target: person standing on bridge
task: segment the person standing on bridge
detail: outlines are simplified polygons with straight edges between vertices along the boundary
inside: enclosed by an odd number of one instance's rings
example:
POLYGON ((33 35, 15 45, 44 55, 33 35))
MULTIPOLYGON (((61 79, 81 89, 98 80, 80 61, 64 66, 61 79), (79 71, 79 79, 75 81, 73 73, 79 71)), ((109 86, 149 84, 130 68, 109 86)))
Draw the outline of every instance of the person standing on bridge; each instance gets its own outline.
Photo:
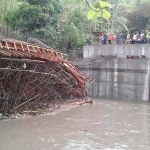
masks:
POLYGON ((114 39, 113 35, 111 34, 108 35, 108 40, 109 44, 113 44, 112 43, 114 39))
POLYGON ((117 39, 116 44, 122 44, 123 42, 123 33, 121 31, 118 35, 117 33, 117 39))
POLYGON ((103 41, 106 46, 107 43, 107 35, 105 33, 103 36, 103 41))
POLYGON ((126 39, 126 44, 130 44, 131 42, 130 32, 129 34, 128 32, 126 39))
POLYGON ((137 39, 136 37, 136 33, 134 33, 132 39, 132 44, 135 44, 137 39))

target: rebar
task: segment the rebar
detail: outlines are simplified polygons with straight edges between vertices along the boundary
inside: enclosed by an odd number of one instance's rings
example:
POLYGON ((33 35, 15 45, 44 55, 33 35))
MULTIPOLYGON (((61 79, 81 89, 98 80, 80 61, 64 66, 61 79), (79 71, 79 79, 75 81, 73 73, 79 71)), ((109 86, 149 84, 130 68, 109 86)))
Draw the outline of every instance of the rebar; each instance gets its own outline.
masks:
POLYGON ((85 81, 91 81, 81 74, 72 64, 72 63, 65 59, 64 54, 58 51, 53 50, 34 45, 24 42, 13 40, 5 40, 7 41, 1 40, 0 43, 1 47, 0 56, 0 113, 4 112, 5 113, 13 113, 17 112, 22 113, 25 111, 38 111, 46 107, 53 106, 60 104, 64 102, 68 99, 75 99, 79 98, 83 100, 83 99, 87 99, 86 87, 85 86, 85 81))

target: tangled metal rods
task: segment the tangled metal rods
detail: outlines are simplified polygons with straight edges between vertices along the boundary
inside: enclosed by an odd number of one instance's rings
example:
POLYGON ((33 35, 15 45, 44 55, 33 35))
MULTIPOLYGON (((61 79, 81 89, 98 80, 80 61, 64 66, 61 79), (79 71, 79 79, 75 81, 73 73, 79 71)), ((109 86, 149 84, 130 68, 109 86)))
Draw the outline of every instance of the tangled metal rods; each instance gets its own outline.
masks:
POLYGON ((11 113, 18 112, 20 113, 24 111, 30 111, 30 110, 34 111, 45 108, 52 108, 68 99, 72 99, 76 98, 87 99, 87 95, 85 85, 85 81, 90 81, 92 80, 83 76, 70 62, 65 59, 63 54, 58 51, 52 50, 47 48, 43 48, 37 45, 33 45, 28 43, 23 42, 14 40, 7 39, 0 41, 0 113, 11 113))

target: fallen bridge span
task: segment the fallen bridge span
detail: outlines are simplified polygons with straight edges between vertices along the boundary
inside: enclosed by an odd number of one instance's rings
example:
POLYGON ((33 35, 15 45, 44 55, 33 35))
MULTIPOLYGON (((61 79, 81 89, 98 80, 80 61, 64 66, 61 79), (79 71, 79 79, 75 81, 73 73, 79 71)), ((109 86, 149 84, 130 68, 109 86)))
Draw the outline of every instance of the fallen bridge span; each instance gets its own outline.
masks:
POLYGON ((50 48, 46 48, 36 45, 12 39, 5 39, 3 36, 0 41, 0 113, 10 113, 28 111, 32 110, 33 111, 39 110, 40 111, 46 108, 53 108, 57 107, 62 103, 68 99, 74 99, 78 98, 86 100, 87 98, 87 94, 85 85, 85 81, 91 81, 91 79, 84 76, 73 66, 71 62, 65 59, 65 54, 58 51, 50 48))

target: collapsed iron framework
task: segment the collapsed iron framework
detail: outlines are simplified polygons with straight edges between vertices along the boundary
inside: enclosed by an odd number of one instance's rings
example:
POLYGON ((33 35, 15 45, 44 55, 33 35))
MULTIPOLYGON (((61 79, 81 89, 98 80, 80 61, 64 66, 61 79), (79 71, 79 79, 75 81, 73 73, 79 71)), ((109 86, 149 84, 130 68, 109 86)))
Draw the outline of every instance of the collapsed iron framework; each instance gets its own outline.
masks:
POLYGON ((85 77, 73 66, 71 62, 65 59, 65 55, 58 51, 48 48, 44 48, 40 46, 31 44, 25 42, 19 41, 13 39, 9 39, 1 38, 0 43, 0 113, 5 113, 22 112, 26 110, 34 110, 46 108, 52 108, 68 99, 72 99, 76 98, 87 99, 87 94, 85 85, 85 81, 91 81, 91 79, 85 77))

